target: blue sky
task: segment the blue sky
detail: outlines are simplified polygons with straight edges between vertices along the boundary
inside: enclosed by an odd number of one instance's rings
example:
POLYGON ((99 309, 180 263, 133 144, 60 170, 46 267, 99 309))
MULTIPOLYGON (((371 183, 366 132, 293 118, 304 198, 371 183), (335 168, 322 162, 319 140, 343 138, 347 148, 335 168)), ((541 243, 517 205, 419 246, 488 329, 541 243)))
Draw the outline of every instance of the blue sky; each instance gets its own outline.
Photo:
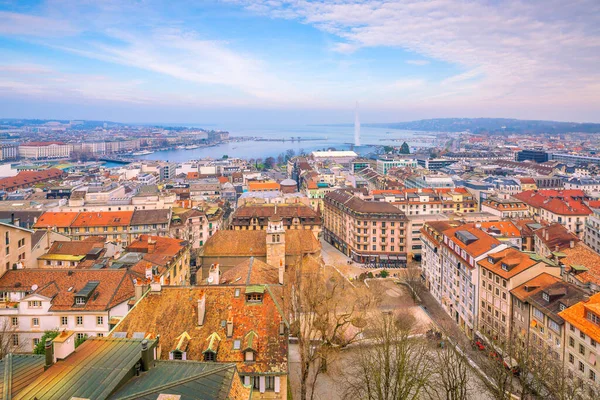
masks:
POLYGON ((230 123, 329 123, 352 122, 355 101, 360 101, 362 121, 387 122, 442 117, 506 117, 600 122, 600 3, 596 0, 567 1, 500 1, 416 0, 394 1, 372 0, 231 0, 215 1, 96 0, 0 1, 0 117, 95 119, 131 122, 230 123))

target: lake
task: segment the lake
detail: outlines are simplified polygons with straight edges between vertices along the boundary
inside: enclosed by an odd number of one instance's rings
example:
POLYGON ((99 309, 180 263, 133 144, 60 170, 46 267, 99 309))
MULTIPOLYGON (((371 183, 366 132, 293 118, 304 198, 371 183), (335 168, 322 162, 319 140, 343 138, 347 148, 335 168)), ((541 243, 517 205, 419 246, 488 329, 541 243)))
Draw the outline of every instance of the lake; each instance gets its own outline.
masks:
MULTIPOLYGON (((266 138, 283 138, 288 139, 302 137, 302 142, 287 140, 283 142, 251 141, 225 143, 211 147, 192 149, 179 149, 160 151, 144 156, 139 156, 135 158, 176 162, 207 158, 220 158, 225 155, 244 159, 274 157, 292 148, 297 155, 303 150, 307 152, 324 149, 333 148, 340 150, 349 150, 354 140, 354 128, 342 126, 307 126, 233 126, 229 127, 225 126, 214 128, 228 131, 231 138, 246 136, 266 138)), ((361 146, 352 148, 358 153, 364 155, 374 151, 373 147, 366 145, 393 145, 400 146, 402 141, 395 143, 393 139, 406 140, 411 147, 427 147, 432 145, 423 142, 423 136, 432 137, 434 133, 408 131, 385 128, 361 127, 361 146)))

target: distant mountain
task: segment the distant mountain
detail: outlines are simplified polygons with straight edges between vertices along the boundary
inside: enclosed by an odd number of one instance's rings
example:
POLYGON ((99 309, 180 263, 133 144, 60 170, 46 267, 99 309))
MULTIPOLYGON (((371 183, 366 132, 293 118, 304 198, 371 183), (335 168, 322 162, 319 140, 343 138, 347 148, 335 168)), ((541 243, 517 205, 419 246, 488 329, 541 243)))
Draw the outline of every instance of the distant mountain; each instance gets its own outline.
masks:
POLYGON ((600 133, 600 124, 594 123, 581 123, 535 120, 524 120, 500 118, 441 118, 395 123, 364 123, 363 126, 422 131, 457 132, 468 131, 474 133, 526 133, 531 134, 552 133, 569 133, 573 132, 590 133, 600 133))

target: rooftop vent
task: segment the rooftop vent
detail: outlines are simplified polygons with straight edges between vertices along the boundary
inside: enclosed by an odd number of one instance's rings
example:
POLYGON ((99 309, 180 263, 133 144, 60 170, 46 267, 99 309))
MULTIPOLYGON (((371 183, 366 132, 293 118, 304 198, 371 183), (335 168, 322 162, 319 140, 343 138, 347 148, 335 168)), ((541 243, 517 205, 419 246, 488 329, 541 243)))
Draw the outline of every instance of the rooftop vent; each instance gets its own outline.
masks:
POLYGON ((455 233, 456 238, 466 245, 469 245, 474 242, 478 240, 478 238, 470 232, 462 230, 455 233))

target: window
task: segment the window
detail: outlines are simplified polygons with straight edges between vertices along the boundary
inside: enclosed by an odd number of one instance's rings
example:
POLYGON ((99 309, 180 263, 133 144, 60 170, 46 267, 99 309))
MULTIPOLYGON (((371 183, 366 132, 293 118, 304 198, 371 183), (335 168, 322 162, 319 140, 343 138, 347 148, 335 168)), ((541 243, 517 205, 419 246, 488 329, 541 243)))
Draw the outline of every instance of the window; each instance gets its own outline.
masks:
POLYGON ((256 390, 260 390, 260 377, 258 376, 254 376, 253 378, 252 376, 253 382, 253 388, 256 390))
POLYGON ((560 332, 560 328, 559 324, 558 324, 554 321, 550 319, 548 319, 548 327, 554 331, 556 332, 560 332))
POLYGON ((234 297, 238 298, 240 295, 240 289, 238 288, 236 288, 234 293, 234 297))
POLYGON ((569 337, 569 345, 570 347, 574 347, 575 342, 573 337, 569 337))
POLYGON ((265 390, 269 391, 273 391, 275 387, 275 377, 273 376, 269 376, 265 377, 265 390))
MULTIPOLYGON (((210 351, 206 351, 204 354, 204 361, 209 361, 213 362, 216 361, 216 355, 214 352, 210 351)), ((180 358, 174 358, 176 357, 176 353, 179 353, 181 357, 181 352, 175 351, 173 353, 173 359, 182 359, 180 358)))
POLYGON ((252 293, 246 295, 246 301, 248 302, 255 303, 262 302, 262 294, 258 293, 252 293))
POLYGON ((14 326, 18 326, 18 317, 12 317, 11 322, 13 327, 14 326))
POLYGON ((584 332, 580 331, 580 338, 584 340, 585 340, 586 336, 584 332))
POLYGON ((98 316, 97 315, 96 320, 97 325, 103 325, 103 316, 98 316))
POLYGON ((571 332, 575 332, 575 327, 571 324, 569 324, 569 327, 571 332))
POLYGON ((585 367, 583 363, 584 362, 579 361, 579 371, 584 372, 585 372, 585 367))
POLYGON ((548 302, 550 301, 550 298, 548 293, 544 292, 542 294, 543 299, 548 302))
POLYGON ((245 354, 245 361, 248 362, 253 362, 254 360, 254 355, 253 351, 246 351, 245 354))
POLYGON ((19 344, 19 338, 18 334, 13 334, 12 337, 12 342, 13 346, 18 346, 19 344))
POLYGON ((61 318, 61 325, 63 325, 63 326, 68 324, 68 317, 64 316, 62 317, 61 318))
POLYGON ((593 347, 596 347, 596 343, 597 343, 594 339, 590 339, 591 343, 592 348, 593 347))
POLYGON ((80 340, 84 339, 85 338, 85 334, 83 333, 77 333, 76 336, 77 339, 80 340))
POLYGON ((80 296, 76 296, 75 299, 75 304, 78 305, 85 305, 86 302, 84 297, 80 296))
POLYGON ((33 328, 34 327, 39 327, 39 318, 32 318, 31 323, 33 328))
POLYGON ((98 332, 97 337, 104 337, 104 334, 103 333, 99 333, 98 332))
POLYGON ((40 343, 40 339, 38 338, 34 338, 33 341, 33 347, 35 347, 40 343))
POLYGON ((83 325, 83 317, 81 316, 77 316, 76 319, 76 325, 81 326, 79 325, 83 325))
POLYGON ((534 307, 532 307, 534 317, 535 317, 543 321, 544 317, 544 315, 542 311, 534 307))
POLYGON ((241 347, 241 341, 239 340, 234 340, 233 349, 235 350, 239 350, 241 347))
POLYGON ((588 310, 586 315, 587 319, 594 323, 598 325, 600 325, 600 317, 593 313, 589 311, 588 310))
POLYGON ((596 377, 596 376, 595 372, 591 369, 590 368, 589 375, 589 379, 593 381, 595 381, 596 377))
POLYGON ((573 354, 569 354, 569 361, 572 365, 574 362, 574 358, 573 354))
POLYGON ((41 308, 42 304, 41 301, 37 301, 37 300, 35 301, 28 301, 28 308, 41 308))
POLYGON ((583 345, 581 343, 579 346, 579 353, 583 355, 585 355, 585 349, 583 345))

